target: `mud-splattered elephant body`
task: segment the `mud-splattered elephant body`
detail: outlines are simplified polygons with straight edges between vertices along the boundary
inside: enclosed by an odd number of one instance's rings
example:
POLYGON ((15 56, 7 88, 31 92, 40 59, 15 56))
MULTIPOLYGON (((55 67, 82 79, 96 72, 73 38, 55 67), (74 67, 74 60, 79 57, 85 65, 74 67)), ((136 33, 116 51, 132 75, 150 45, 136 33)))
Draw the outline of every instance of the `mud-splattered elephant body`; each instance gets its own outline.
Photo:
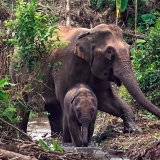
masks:
POLYGON ((62 48, 52 52, 51 56, 48 59, 52 67, 47 68, 47 64, 43 68, 45 75, 43 93, 45 101, 45 106, 46 110, 50 113, 49 118, 51 126, 51 131, 59 133, 62 129, 62 122, 61 124, 62 117, 63 103, 66 92, 73 86, 78 83, 84 83, 92 88, 97 98, 98 104, 98 109, 100 110, 122 118, 124 123, 124 132, 139 130, 137 126, 134 122, 134 117, 132 111, 130 107, 126 102, 119 98, 113 90, 111 85, 111 81, 115 83, 119 86, 123 83, 126 88, 139 104, 160 118, 160 109, 147 100, 141 91, 136 81, 131 67, 130 52, 129 46, 124 40, 122 36, 122 32, 120 28, 114 25, 101 24, 92 29, 80 28, 61 27, 59 32, 61 41, 69 41, 68 45, 62 48), (54 65, 58 62, 62 63, 59 65, 54 65))

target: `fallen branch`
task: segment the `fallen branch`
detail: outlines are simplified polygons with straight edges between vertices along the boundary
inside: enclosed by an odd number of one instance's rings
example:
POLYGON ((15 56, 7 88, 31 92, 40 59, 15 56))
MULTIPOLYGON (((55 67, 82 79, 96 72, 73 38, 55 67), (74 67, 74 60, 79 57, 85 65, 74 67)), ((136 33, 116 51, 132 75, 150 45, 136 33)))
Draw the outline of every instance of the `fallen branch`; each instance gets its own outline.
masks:
POLYGON ((144 39, 146 37, 142 35, 137 35, 136 33, 136 35, 128 32, 123 32, 124 35, 127 36, 131 37, 136 38, 144 39))
POLYGON ((115 6, 114 6, 112 7, 111 7, 104 11, 102 15, 104 16, 108 16, 109 13, 115 9, 115 6))
POLYGON ((35 146, 37 146, 37 144, 33 143, 29 144, 22 144, 24 145, 20 146, 20 149, 23 149, 35 146))
POLYGON ((24 135, 31 141, 33 142, 31 138, 32 137, 30 137, 24 132, 18 128, 6 121, 1 118, 0 119, 0 120, 13 128, 17 130, 24 135))
POLYGON ((3 159, 8 159, 23 160, 39 160, 37 158, 28 156, 13 152, 1 149, 0 148, 0 154, 2 159, 5 158, 3 159))

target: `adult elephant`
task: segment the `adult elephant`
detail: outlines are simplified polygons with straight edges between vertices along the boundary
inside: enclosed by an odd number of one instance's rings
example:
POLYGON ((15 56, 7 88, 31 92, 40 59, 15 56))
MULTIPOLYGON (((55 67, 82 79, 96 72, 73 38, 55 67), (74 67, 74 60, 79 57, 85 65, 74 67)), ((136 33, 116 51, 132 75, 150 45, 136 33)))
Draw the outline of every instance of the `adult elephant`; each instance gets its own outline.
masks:
MULTIPOLYGON (((60 29, 59 33, 61 41, 69 41, 69 44, 66 46, 57 50, 53 50, 51 55, 48 59, 52 67, 47 67, 48 62, 43 68, 43 72, 45 73, 43 92, 43 96, 45 100, 45 109, 50 113, 49 118, 50 123, 52 132, 60 133, 62 130, 62 126, 61 122, 62 118, 63 103, 64 97, 67 91, 73 86, 77 83, 85 83, 90 86, 93 90, 97 97, 99 110, 113 115, 122 118, 124 123, 124 132, 134 131, 139 130, 138 126, 134 123, 134 117, 131 109, 129 105, 124 101, 118 97, 111 86, 111 82, 115 82, 119 87, 122 83, 127 89, 136 101, 143 107, 155 115, 160 119, 160 109, 147 100, 140 89, 138 84, 136 81, 132 70, 130 57, 131 55, 129 46, 124 40, 122 36, 122 30, 115 25, 100 24, 92 29, 81 28, 59 27, 60 29)), ((27 122, 22 121, 22 127, 24 131, 27 122)))

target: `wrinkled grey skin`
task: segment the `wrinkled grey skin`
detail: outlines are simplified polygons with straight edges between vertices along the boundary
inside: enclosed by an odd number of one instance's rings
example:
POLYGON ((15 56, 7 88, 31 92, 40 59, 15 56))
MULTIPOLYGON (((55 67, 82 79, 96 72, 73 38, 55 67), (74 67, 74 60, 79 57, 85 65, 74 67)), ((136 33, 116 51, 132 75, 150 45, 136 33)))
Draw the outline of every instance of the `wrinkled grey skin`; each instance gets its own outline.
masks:
POLYGON ((91 140, 93 134, 94 128, 94 124, 96 119, 97 111, 97 99, 95 95, 91 89, 87 85, 83 84, 77 84, 66 93, 64 100, 63 120, 63 142, 71 142, 72 139, 72 141, 76 147, 80 147, 83 146, 87 147, 91 140))
MULTIPOLYGON (((125 42, 122 36, 122 32, 120 28, 114 25, 101 24, 97 26, 92 29, 81 28, 59 27, 60 29, 59 33, 61 41, 69 41, 70 43, 66 46, 53 52, 42 69, 45 74, 43 83, 42 94, 45 100, 45 109, 50 113, 49 118, 50 123, 52 132, 60 133, 62 130, 62 113, 64 98, 67 91, 73 86, 78 83, 84 83, 92 88, 97 98, 98 104, 98 110, 111 114, 118 117, 122 117, 124 124, 124 132, 130 132, 135 131, 140 129, 137 126, 134 121, 134 117, 130 106, 123 100, 117 96, 112 87, 111 82, 116 83, 119 87, 123 82, 123 84, 136 101, 143 107, 155 115, 160 119, 160 109, 147 100, 140 89, 138 84, 135 79, 131 64, 130 55, 131 57, 129 45, 125 42), (62 65, 56 65, 54 64, 59 61, 61 61, 62 65), (52 66, 48 68, 48 61, 52 66)), ((27 125, 27 121, 23 120, 21 124, 21 129, 25 130, 27 125)), ((12 74, 13 76, 16 74, 12 74)))

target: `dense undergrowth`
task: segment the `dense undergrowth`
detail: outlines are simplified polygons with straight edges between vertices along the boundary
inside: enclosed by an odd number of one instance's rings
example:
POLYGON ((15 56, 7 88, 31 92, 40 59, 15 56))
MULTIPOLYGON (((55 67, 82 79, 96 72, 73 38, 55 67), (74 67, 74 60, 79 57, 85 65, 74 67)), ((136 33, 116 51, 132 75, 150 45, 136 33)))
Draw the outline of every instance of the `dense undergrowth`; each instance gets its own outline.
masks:
POLYGON ((153 27, 150 28, 150 30, 145 38, 146 39, 137 39, 137 44, 135 49, 133 49, 133 58, 134 68, 136 71, 136 76, 139 82, 140 86, 144 93, 148 96, 149 100, 153 102, 155 104, 160 107, 160 100, 159 102, 160 96, 160 52, 160 48, 159 44, 160 38, 159 34, 160 32, 160 15, 159 15, 153 27))
MULTIPOLYGON (((16 49, 13 55, 11 54, 7 55, 11 58, 13 57, 17 60, 13 62, 15 70, 21 74, 28 74, 28 73, 33 74, 36 72, 38 81, 42 81, 43 75, 44 73, 37 73, 41 66, 40 62, 44 59, 49 55, 52 48, 58 48, 67 43, 61 43, 59 39, 57 26, 55 25, 56 17, 54 16, 51 17, 48 12, 43 12, 38 4, 37 0, 32 0, 28 3, 21 0, 17 0, 17 4, 18 5, 14 6, 15 10, 15 14, 16 18, 5 21, 6 27, 11 30, 12 34, 11 38, 3 39, 3 42, 6 42, 11 45, 16 49), (56 38, 53 40, 51 39, 54 34, 56 38), (24 72, 24 68, 26 68, 25 73, 24 72)), ((13 84, 9 83, 9 79, 7 75, 1 80, 0 91, 0 117, 5 117, 10 120, 9 122, 11 123, 15 121, 13 117, 14 113, 16 113, 16 105, 22 110, 28 110, 28 109, 32 110, 32 106, 26 105, 23 99, 23 92, 29 93, 32 89, 32 86, 23 83, 21 84, 13 84), (16 87, 16 92, 12 92, 16 87)), ((18 121, 20 119, 17 117, 18 121)), ((27 79, 24 80, 27 81, 27 79)))

